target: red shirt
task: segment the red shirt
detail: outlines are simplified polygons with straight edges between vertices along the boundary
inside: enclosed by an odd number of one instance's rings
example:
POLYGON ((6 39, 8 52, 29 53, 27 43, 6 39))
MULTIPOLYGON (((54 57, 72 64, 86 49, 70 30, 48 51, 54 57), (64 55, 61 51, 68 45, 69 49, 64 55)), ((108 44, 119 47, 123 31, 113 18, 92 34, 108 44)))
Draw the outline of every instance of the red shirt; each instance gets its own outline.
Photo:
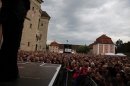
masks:
POLYGON ((82 74, 85 75, 88 73, 88 69, 86 68, 84 68, 82 74))

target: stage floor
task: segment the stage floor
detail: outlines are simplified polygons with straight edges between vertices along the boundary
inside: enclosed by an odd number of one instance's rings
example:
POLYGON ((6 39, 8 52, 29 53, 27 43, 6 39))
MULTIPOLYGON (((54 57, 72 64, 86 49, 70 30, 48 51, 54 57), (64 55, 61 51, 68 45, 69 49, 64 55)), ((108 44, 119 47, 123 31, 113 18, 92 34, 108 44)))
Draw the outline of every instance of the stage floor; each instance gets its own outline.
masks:
POLYGON ((61 67, 61 65, 59 64, 50 64, 34 63, 28 63, 18 62, 18 66, 20 74, 20 78, 12 85, 15 86, 53 86, 54 81, 55 83, 56 76, 57 76, 59 71, 61 67))

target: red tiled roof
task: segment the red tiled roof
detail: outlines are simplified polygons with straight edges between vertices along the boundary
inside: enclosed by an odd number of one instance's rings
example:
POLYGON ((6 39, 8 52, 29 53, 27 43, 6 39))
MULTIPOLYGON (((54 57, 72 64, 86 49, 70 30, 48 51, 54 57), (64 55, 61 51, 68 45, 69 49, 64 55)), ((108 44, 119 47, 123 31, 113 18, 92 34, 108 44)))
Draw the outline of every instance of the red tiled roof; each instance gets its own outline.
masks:
POLYGON ((110 37, 107 36, 104 34, 102 35, 96 39, 97 40, 93 42, 95 43, 90 44, 89 47, 91 49, 93 49, 93 45, 98 44, 96 43, 107 44, 114 44, 110 37))
POLYGON ((50 46, 58 46, 60 45, 56 42, 55 41, 51 42, 50 46))
POLYGON ((98 38, 96 39, 95 43, 98 44, 96 43, 108 44, 114 44, 110 37, 107 36, 103 34, 104 35, 102 35, 98 38))

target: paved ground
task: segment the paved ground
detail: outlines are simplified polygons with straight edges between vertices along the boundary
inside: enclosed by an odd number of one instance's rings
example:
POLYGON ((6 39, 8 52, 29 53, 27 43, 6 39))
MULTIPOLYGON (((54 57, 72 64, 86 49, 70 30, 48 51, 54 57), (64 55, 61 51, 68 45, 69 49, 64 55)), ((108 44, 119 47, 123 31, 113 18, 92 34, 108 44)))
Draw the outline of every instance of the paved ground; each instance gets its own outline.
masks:
POLYGON ((58 64, 44 64, 44 65, 40 63, 18 63, 18 66, 20 74, 20 78, 13 82, 9 83, 8 83, 5 85, 2 86, 48 86, 50 83, 53 77, 57 70, 57 67, 61 66, 58 64))

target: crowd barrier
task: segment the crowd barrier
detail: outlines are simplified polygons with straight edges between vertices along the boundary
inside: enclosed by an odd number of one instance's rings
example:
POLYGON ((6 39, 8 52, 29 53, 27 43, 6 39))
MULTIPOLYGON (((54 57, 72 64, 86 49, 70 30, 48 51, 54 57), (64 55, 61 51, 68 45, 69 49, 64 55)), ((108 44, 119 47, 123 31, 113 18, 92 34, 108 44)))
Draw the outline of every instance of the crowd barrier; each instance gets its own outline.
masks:
MULTIPOLYGON (((72 75, 73 77, 73 73, 71 71, 67 71, 67 69, 63 69, 61 68, 57 77, 57 80, 55 80, 55 84, 52 86, 76 86, 74 85, 75 83, 75 79, 73 79, 72 75)), ((87 76, 83 76, 83 78, 81 75, 81 78, 79 82, 81 83, 77 86, 99 86, 92 78, 86 75, 87 76)))
MULTIPOLYGON (((88 76, 83 76, 85 77, 81 77, 80 81, 81 80, 80 82, 82 82, 78 85, 80 86, 98 86, 98 85, 93 79, 88 76)), ((75 81, 72 76, 73 76, 73 73, 69 71, 67 71, 66 75, 66 79, 65 83, 66 81, 65 86, 74 86, 75 81)))

